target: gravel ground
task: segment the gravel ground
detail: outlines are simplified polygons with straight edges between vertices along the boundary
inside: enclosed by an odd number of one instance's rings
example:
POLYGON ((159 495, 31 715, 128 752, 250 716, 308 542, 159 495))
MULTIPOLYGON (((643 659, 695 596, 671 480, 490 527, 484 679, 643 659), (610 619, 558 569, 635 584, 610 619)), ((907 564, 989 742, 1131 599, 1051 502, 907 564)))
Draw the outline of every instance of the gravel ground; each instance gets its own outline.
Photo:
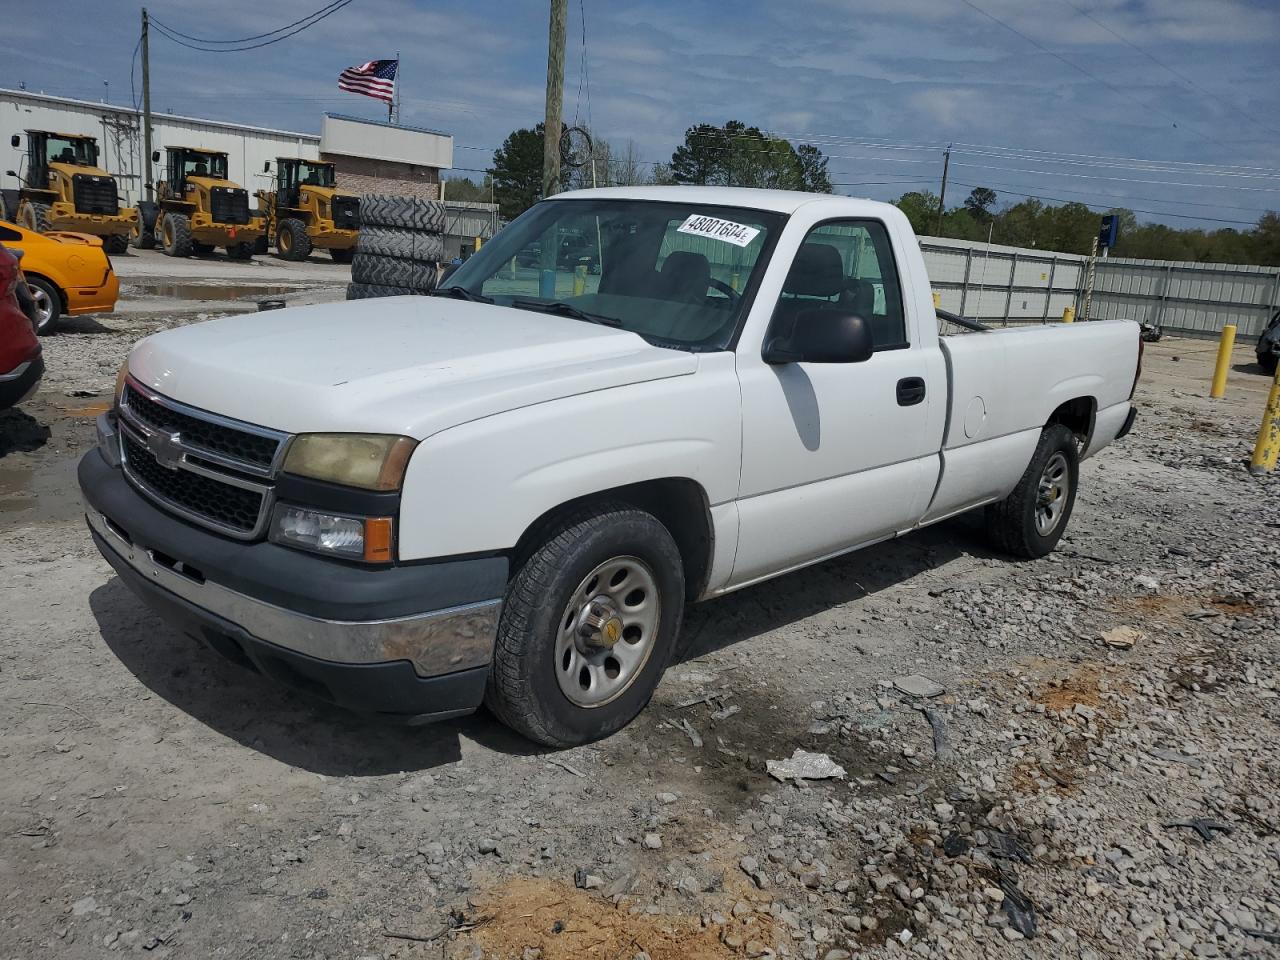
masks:
MULTIPOLYGON (((958 957, 1280 957, 1280 700, 1276 621, 1280 600, 1280 478, 1254 479, 1244 470, 1267 384, 1242 348, 1226 401, 1204 399, 1213 344, 1171 340, 1149 347, 1136 433, 1083 467, 1081 497, 1060 550, 1042 562, 1014 563, 991 553, 968 517, 690 609, 682 649, 649 708, 629 729, 598 745, 557 753, 540 752, 483 716, 417 730, 355 717, 289 695, 168 630, 125 590, 89 543, 79 512, 73 472, 128 345, 148 331, 228 309, 224 302, 178 313, 155 306, 77 322, 45 343, 51 374, 36 402, 0 417, 0 602, 6 625, 0 668, 0 958, 99 957, 116 951, 199 958, 503 958, 958 957), (844 778, 782 784, 766 769, 802 748, 842 766, 844 778)), ((339 282, 315 271, 296 284, 333 297, 339 282)))

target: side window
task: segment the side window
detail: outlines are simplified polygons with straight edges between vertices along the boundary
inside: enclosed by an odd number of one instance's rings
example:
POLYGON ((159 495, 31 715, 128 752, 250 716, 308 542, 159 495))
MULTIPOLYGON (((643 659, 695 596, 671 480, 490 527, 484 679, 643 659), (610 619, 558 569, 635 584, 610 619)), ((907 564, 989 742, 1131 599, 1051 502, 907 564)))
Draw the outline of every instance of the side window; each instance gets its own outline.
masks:
POLYGON ((870 220, 829 221, 812 229, 801 246, 784 285, 775 316, 783 323, 800 310, 826 306, 859 314, 867 321, 877 350, 902 348, 908 346, 900 286, 886 230, 881 222, 870 220))

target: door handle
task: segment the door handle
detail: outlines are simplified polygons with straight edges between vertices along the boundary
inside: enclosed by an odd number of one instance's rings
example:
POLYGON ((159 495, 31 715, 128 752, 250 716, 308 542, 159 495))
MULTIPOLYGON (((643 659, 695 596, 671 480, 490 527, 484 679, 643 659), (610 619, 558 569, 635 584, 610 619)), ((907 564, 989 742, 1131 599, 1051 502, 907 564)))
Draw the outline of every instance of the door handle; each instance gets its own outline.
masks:
POLYGON ((921 403, 926 397, 926 385, 924 379, 919 377, 909 377, 898 380, 896 387, 896 395, 898 406, 911 406, 921 403))

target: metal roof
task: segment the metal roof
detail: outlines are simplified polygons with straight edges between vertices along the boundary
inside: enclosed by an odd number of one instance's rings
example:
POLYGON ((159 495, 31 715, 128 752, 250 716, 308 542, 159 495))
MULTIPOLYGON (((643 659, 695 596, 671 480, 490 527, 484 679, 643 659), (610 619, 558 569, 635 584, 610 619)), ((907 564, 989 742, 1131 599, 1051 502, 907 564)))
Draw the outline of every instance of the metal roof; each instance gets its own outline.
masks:
POLYGON ((446 137, 450 137, 453 135, 446 132, 429 128, 408 125, 380 120, 359 117, 338 113, 326 112, 325 116, 332 119, 400 130, 446 137))

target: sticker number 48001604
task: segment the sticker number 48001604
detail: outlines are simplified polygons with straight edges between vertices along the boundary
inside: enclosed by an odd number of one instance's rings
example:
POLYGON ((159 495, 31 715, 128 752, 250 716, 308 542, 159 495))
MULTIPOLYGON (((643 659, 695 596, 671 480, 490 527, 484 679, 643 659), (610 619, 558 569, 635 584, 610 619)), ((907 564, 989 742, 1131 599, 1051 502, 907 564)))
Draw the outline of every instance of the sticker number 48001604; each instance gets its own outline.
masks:
POLYGON ((703 215, 691 215, 676 231, 680 233, 715 239, 730 243, 740 247, 745 247, 760 233, 759 229, 731 221, 703 215))

